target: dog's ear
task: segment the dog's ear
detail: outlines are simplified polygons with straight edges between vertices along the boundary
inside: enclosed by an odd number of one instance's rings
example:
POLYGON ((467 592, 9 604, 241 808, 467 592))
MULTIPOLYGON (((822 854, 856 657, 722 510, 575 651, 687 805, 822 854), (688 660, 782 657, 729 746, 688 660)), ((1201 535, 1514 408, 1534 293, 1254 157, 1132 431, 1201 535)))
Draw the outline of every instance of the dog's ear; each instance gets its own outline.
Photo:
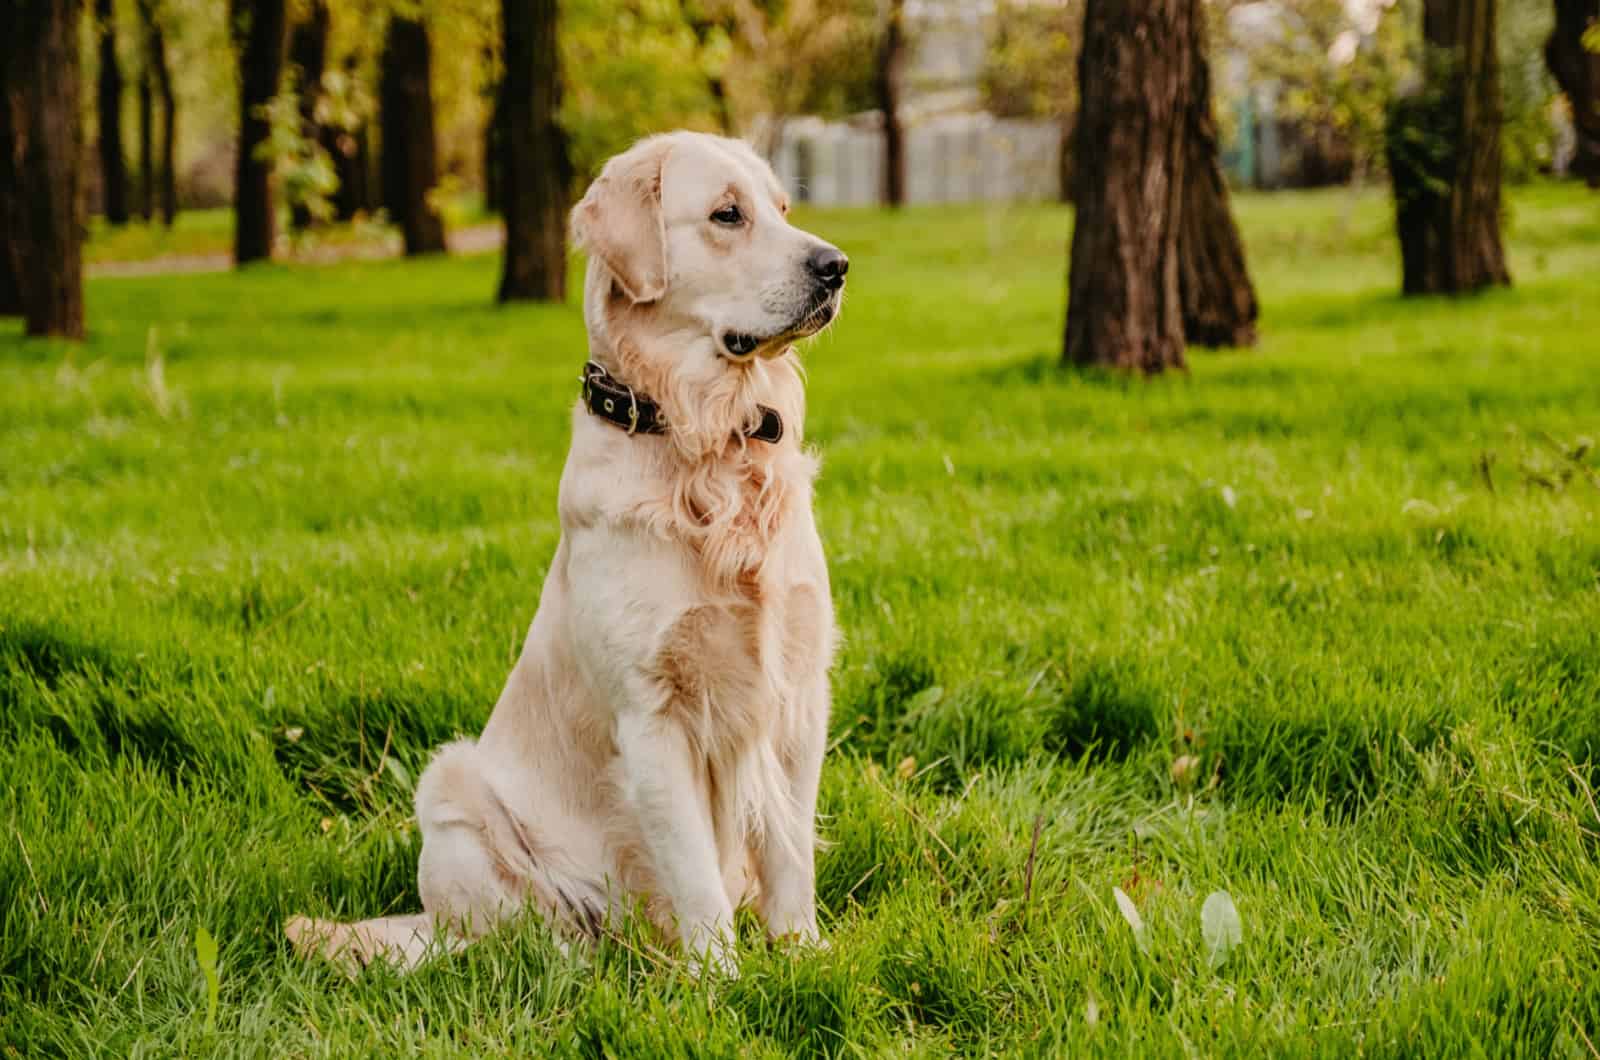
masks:
POLYGON ((669 145, 645 143, 610 161, 572 212, 571 227, 574 243, 602 261, 626 296, 634 303, 654 302, 664 295, 667 285, 667 247, 662 213, 661 178, 669 145))

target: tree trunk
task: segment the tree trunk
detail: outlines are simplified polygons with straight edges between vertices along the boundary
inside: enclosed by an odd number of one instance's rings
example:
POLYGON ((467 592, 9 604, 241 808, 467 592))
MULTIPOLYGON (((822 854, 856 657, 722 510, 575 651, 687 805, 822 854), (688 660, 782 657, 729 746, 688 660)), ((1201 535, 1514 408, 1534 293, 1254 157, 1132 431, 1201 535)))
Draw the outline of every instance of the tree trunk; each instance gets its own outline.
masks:
POLYGON ((4 273, 9 271, 28 335, 82 338, 84 334, 81 246, 83 225, 79 168, 80 150, 78 0, 11 0, 0 4, 0 251, 8 265, 0 271, 0 296, 4 293, 4 273))
POLYGON ((348 221, 363 213, 373 213, 378 207, 373 190, 372 159, 370 144, 369 121, 362 119, 361 124, 353 131, 325 128, 323 142, 332 159, 339 184, 334 194, 334 214, 339 221, 348 221))
POLYGON ((905 50, 904 17, 904 0, 889 0, 886 21, 879 51, 876 84, 879 108, 882 115, 885 165, 882 192, 884 205, 897 208, 905 203, 906 180, 903 130, 900 119, 900 86, 905 50))
POLYGON ((1392 105, 1386 135, 1403 266, 1403 292, 1408 295, 1468 292, 1510 282, 1500 237, 1500 146, 1502 107, 1496 51, 1495 0, 1424 0, 1424 85, 1420 91, 1392 105))
POLYGON ((1570 103, 1576 135, 1576 149, 1572 164, 1572 172, 1586 181, 1590 187, 1600 188, 1600 53, 1585 48, 1582 39, 1586 30, 1600 22, 1600 0, 1555 0, 1555 26, 1546 42, 1544 52, 1548 68, 1570 103))
POLYGON ((565 135, 558 122, 561 93, 557 0, 502 0, 502 25, 505 72, 501 95, 504 124, 500 180, 506 236, 499 301, 536 300, 560 301, 564 298, 567 272, 566 218, 572 173, 565 135))
POLYGON ((106 219, 113 225, 125 224, 129 218, 127 170, 122 141, 121 110, 123 81, 118 60, 112 0, 96 0, 95 15, 99 46, 99 66, 97 88, 98 145, 101 164, 103 208, 106 219))
MULTIPOLYGON (((331 125, 323 127, 320 132, 322 144, 332 161, 338 183, 333 196, 334 215, 337 220, 350 221, 359 214, 373 212, 377 207, 372 190, 372 164, 368 129, 370 122, 363 114, 356 129, 347 129, 331 125)), ((348 55, 344 62, 344 75, 351 84, 358 80, 360 61, 357 55, 348 55)))
POLYGON ((1230 209, 1229 193, 1220 162, 1205 36, 1205 19, 1198 0, 1194 0, 1190 21, 1196 35, 1193 44, 1193 74, 1186 108, 1184 176, 1179 230, 1180 279, 1185 339, 1191 344, 1212 347, 1254 345, 1257 302, 1248 271, 1242 241, 1230 209))
POLYGON ((1178 244, 1184 175, 1185 109, 1193 76, 1195 0, 1087 0, 1079 62, 1080 108, 1076 119, 1074 156, 1094 164, 1078 164, 1073 175, 1076 215, 1070 253, 1069 297, 1064 344, 1065 362, 1152 373, 1185 366, 1178 244))
MULTIPOLYGON (((290 39, 288 61, 295 70, 303 137, 310 141, 320 142, 320 132, 316 118, 316 109, 322 93, 322 84, 331 25, 331 12, 325 0, 312 0, 307 18, 295 26, 290 39)), ((313 220, 310 210, 300 202, 291 205, 291 224, 297 231, 308 228, 313 220)))
POLYGON ((162 111, 162 140, 160 164, 160 206, 164 223, 169 227, 174 223, 177 211, 175 160, 176 128, 176 103, 166 51, 163 31, 151 0, 141 0, 141 11, 145 16, 147 65, 156 91, 160 98, 162 111))
POLYGON ((0 193, 0 317, 22 315, 23 309, 20 293, 17 286, 11 262, 10 241, 5 218, 7 193, 0 193))
POLYGON ((436 151, 431 79, 431 49, 426 26, 420 21, 395 15, 390 19, 382 62, 380 82, 381 161, 384 205, 403 231, 405 253, 409 256, 445 251, 445 237, 442 219, 429 203, 427 195, 436 183, 436 151))
POLYGON ((271 188, 272 161, 257 157, 257 148, 269 138, 269 123, 260 111, 276 93, 281 79, 286 33, 285 0, 231 0, 231 22, 240 51, 240 129, 236 175, 235 208, 235 263, 241 266, 271 257, 274 232, 274 215, 271 188))
POLYGON ((141 67, 138 88, 139 156, 139 188, 141 217, 148 225, 154 217, 153 104, 153 72, 150 67, 147 54, 146 61, 141 67))

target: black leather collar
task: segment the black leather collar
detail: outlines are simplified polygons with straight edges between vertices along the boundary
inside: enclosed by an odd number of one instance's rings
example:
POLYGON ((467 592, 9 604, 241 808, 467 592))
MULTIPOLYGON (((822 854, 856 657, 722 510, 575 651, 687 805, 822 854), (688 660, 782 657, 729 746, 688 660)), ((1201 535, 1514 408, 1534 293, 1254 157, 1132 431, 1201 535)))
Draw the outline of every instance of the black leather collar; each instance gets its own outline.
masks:
MULTIPOLYGON (((599 364, 589 360, 585 365, 581 379, 583 383, 583 400, 590 413, 626 431, 630 434, 665 434, 668 430, 667 418, 657 403, 615 379, 599 364)), ((783 423, 777 411, 761 404, 762 419, 758 426, 744 432, 748 438, 773 444, 779 442, 785 433, 783 423)))

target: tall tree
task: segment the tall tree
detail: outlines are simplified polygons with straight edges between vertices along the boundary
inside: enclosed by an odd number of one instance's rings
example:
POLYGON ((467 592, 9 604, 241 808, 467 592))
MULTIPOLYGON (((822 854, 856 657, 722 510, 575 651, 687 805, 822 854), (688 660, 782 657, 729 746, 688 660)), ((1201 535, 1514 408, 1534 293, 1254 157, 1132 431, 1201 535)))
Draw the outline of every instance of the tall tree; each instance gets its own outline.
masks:
POLYGON ((11 263, 10 241, 5 225, 4 211, 6 194, 0 194, 0 317, 9 316, 20 316, 24 310, 11 263))
POLYGON ((271 188, 271 161, 260 156, 259 147, 268 140, 270 128, 263 109, 277 92, 282 74, 286 33, 285 0, 230 0, 230 20, 240 56, 239 138, 235 188, 235 263, 241 266, 271 257, 274 233, 274 215, 271 188))
POLYGON ((445 251, 445 234, 442 220, 427 198, 437 179, 435 130, 431 78, 431 48, 427 28, 421 20, 396 14, 389 21, 381 67, 379 94, 382 180, 384 204, 401 228, 407 256, 445 251))
POLYGON ((0 270, 0 297, 4 292, 4 273, 9 272, 28 335, 82 338, 84 333, 81 249, 82 237, 80 155, 78 0, 11 0, 0 4, 0 251, 8 267, 0 270))
POLYGON ((504 124, 504 140, 499 156, 501 162, 500 187, 506 233, 499 301, 538 300, 560 301, 564 298, 567 272, 566 219, 572 173, 565 134, 558 123, 561 95, 557 0, 501 0, 504 72, 500 101, 504 124))
POLYGON ((126 161, 123 150, 121 113, 123 82, 118 56, 112 0, 95 0, 95 18, 99 47, 99 65, 97 87, 98 144, 101 168, 104 213, 110 223, 118 225, 126 223, 129 217, 126 161))
MULTIPOLYGON (((323 82, 331 24, 331 12, 326 0, 311 0, 306 17, 295 25, 290 37, 288 60, 294 71, 303 136, 309 141, 321 143, 321 138, 316 115, 323 90, 323 82)), ((309 227, 313 219, 311 211, 305 204, 297 202, 291 206, 291 223, 296 230, 309 227)))
POLYGON ((1389 116, 1387 144, 1403 267, 1403 292, 1408 295, 1470 292, 1486 286, 1510 284, 1500 236, 1502 102, 1496 46, 1496 0, 1423 0, 1424 57, 1422 89, 1396 101, 1389 116))
POLYGON ((137 5, 144 36, 144 72, 141 87, 141 169, 146 188, 144 206, 145 218, 150 218, 150 199, 158 196, 164 224, 173 225, 177 210, 175 162, 176 126, 176 101, 166 51, 165 38, 156 0, 139 0, 137 5), (161 101, 162 133, 158 177, 146 170, 153 165, 148 159, 150 122, 146 93, 153 90, 161 101), (159 193, 151 189, 151 181, 159 180, 159 193))
POLYGON ((904 0, 888 0, 885 23, 877 57, 876 88, 882 123, 885 161, 882 200, 885 205, 896 207, 903 205, 906 194, 904 135, 900 117, 900 88, 905 52, 904 0))
POLYGON ((1179 254, 1184 333, 1188 343, 1210 347, 1254 345, 1258 307, 1240 235, 1231 211, 1228 190, 1220 163, 1217 126, 1214 115, 1204 13, 1198 0, 1192 0, 1189 22, 1195 35, 1192 47, 1193 75, 1190 79, 1184 117, 1183 195, 1180 210, 1179 254))
POLYGON ((1076 157, 1095 160, 1095 164, 1075 166, 1073 199, 1077 206, 1070 256, 1069 297, 1063 356, 1066 362, 1153 373, 1184 366, 1184 335, 1178 245, 1184 182, 1186 111, 1194 70, 1196 0, 1090 0, 1086 5, 1079 62, 1080 107, 1074 133, 1076 157))
MULTIPOLYGON (((374 188, 372 153, 370 143, 370 118, 364 106, 349 106, 342 120, 323 125, 320 133, 323 147, 332 161, 338 183, 333 196, 334 216, 341 221, 351 220, 361 213, 373 213, 379 206, 374 188)), ((352 53, 344 57, 341 83, 346 101, 357 95, 354 87, 360 83, 361 55, 352 53)))
POLYGON ((1569 102, 1576 134, 1576 149, 1572 170, 1592 187, 1600 188, 1600 50, 1585 46, 1585 35, 1600 33, 1600 0, 1555 0, 1555 25, 1546 42, 1544 52, 1547 66, 1569 102))
POLYGON ((154 186, 153 133, 154 109, 154 77, 147 53, 145 62, 141 64, 138 82, 139 191, 139 208, 142 219, 148 224, 153 218, 155 193, 154 186))

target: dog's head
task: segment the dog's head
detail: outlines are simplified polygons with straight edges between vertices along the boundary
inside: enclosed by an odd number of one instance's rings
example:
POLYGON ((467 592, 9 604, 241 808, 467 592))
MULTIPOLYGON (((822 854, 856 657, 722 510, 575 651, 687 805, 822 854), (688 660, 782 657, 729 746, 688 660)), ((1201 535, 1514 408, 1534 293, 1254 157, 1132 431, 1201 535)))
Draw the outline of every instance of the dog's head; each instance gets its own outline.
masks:
POLYGON ((788 199, 769 166, 743 141, 695 133, 676 133, 649 138, 609 161, 572 213, 574 241, 592 255, 585 305, 591 317, 626 318, 656 338, 668 337, 680 356, 701 357, 725 364, 743 364, 784 354, 795 340, 824 329, 839 312, 848 260, 836 247, 788 223, 788 199))

